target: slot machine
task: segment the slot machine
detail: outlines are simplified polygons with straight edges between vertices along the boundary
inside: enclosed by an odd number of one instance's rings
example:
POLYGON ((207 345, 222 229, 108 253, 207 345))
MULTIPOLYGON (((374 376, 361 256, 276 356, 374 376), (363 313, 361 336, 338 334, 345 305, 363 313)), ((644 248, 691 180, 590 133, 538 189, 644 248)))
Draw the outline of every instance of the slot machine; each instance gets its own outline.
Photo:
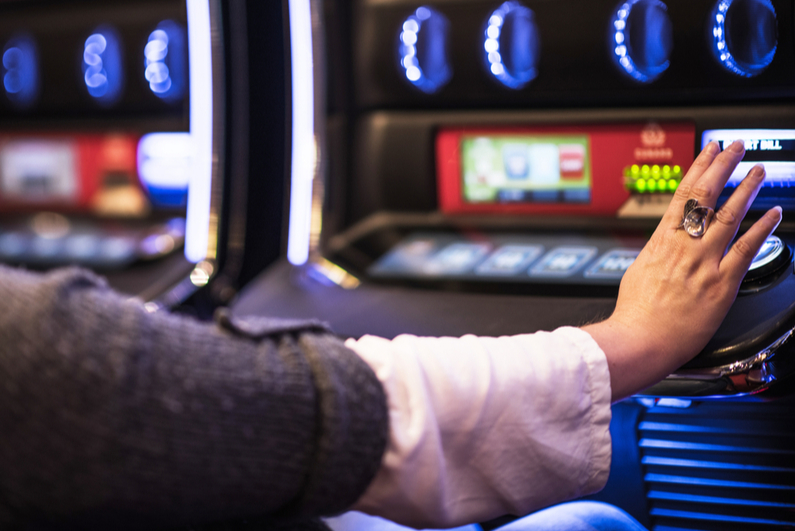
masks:
POLYGON ((223 198, 230 185, 224 183, 225 54, 227 49, 221 35, 220 3, 201 0, 152 2, 135 0, 107 3, 80 0, 71 2, 4 1, 0 7, 0 46, 2 50, 0 110, 0 262, 39 270, 73 265, 91 268, 105 276, 114 288, 152 303, 154 308, 177 304, 218 274, 224 252, 217 243, 228 234, 219 219, 223 198))
POLYGON ((774 204, 783 206, 784 220, 756 257, 726 319, 706 348, 693 360, 653 387, 613 407, 614 462, 608 487, 597 498, 617 504, 654 530, 775 529, 795 525, 795 473, 793 396, 795 301, 792 249, 795 244, 795 74, 794 7, 791 0, 639 0, 615 1, 359 0, 351 2, 294 0, 285 2, 290 89, 287 214, 283 257, 238 293, 231 310, 238 314, 322 319, 341 335, 506 335, 584 324, 610 315, 621 278, 655 228, 696 154, 710 141, 745 140, 746 154, 721 196, 724 201, 752 165, 763 161, 769 176, 740 231, 774 204))

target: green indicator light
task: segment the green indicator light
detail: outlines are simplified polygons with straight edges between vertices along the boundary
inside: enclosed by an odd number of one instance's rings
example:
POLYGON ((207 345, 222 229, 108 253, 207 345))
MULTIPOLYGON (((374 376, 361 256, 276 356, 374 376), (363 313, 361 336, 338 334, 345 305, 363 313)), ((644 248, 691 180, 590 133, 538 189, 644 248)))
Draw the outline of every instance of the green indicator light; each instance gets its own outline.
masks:
POLYGON ((681 168, 679 165, 675 165, 673 168, 674 175, 675 174, 681 174, 681 168))
POLYGON ((669 179, 668 182, 668 189, 672 192, 676 190, 678 186, 678 182, 674 179, 669 179))
POLYGON ((643 165, 641 169, 641 173, 645 175, 647 175, 650 173, 650 169, 648 165, 643 165))
POLYGON ((660 166, 658 165, 653 165, 652 168, 652 173, 655 174, 655 175, 660 173, 660 166))
POLYGON ((659 179, 657 183, 657 186, 660 191, 664 191, 666 188, 666 180, 664 179, 659 179))
POLYGON ((662 169, 663 173, 667 175, 668 173, 669 175, 671 171, 671 167, 668 165, 664 165, 662 169))
POLYGON ((651 192, 655 191, 657 187, 657 181, 653 179, 649 179, 647 183, 648 190, 651 192))
POLYGON ((636 184, 636 189, 640 192, 644 192, 646 189, 646 180, 642 178, 640 178, 636 181, 635 186, 636 184))
POLYGON ((640 167, 636 164, 631 166, 631 173, 634 175, 636 175, 640 173, 640 167))

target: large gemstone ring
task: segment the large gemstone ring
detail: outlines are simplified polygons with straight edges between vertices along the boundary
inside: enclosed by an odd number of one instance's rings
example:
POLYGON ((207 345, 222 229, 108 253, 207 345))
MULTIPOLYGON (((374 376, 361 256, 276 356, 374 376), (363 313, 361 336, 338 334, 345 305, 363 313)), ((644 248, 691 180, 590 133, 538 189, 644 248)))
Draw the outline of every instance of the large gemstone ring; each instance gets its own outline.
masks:
POLYGON ((714 209, 710 207, 699 205, 697 199, 689 199, 685 205, 682 220, 679 227, 684 229, 691 237, 698 238, 702 237, 706 231, 709 224, 714 214, 714 209))

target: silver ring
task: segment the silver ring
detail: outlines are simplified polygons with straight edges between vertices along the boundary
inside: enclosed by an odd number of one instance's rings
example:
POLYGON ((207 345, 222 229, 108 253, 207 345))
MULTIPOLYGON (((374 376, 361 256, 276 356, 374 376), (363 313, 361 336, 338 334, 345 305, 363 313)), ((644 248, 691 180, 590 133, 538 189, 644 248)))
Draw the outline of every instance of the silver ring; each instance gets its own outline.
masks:
POLYGON ((699 205, 697 199, 689 199, 685 205, 682 220, 679 227, 685 230, 685 232, 694 238, 699 238, 704 235, 714 214, 714 209, 707 206, 699 205))

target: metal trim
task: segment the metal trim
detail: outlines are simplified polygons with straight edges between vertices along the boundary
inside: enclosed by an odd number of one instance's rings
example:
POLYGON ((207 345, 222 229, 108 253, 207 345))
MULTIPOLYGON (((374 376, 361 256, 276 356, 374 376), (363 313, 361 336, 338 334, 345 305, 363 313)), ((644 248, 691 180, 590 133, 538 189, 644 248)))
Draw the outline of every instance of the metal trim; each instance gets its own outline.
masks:
POLYGON ((696 398, 700 399, 738 397, 761 392, 769 388, 777 381, 793 372, 791 369, 784 369, 785 375, 777 365, 775 356, 779 349, 789 341, 795 333, 795 327, 787 331, 767 347, 750 357, 728 364, 716 367, 692 369, 683 369, 673 373, 660 383, 649 388, 648 392, 640 392, 637 396, 667 397, 674 396, 690 399, 696 398), (694 390, 693 394, 683 393, 680 386, 677 393, 654 393, 656 387, 672 382, 692 382, 694 390), (700 396, 696 390, 696 384, 717 383, 722 381, 726 383, 726 391, 707 396, 700 396))
POLYGON ((668 378, 685 379, 714 379, 726 376, 732 376, 747 372, 759 364, 773 357, 778 349, 794 334, 795 328, 792 328, 766 348, 756 354, 745 359, 728 364, 716 367, 689 369, 680 370, 671 374, 668 378))
POLYGON ((208 1, 210 12, 210 31, 212 60, 211 69, 213 89, 212 130, 212 157, 210 210, 206 258, 195 266, 188 275, 171 288, 149 303, 148 312, 171 308, 182 303, 217 275, 218 246, 221 228, 220 219, 223 200, 224 182, 224 155, 226 118, 225 113, 225 72, 224 39, 222 18, 223 14, 221 0, 212 0, 208 1), (196 277, 201 277, 203 281, 196 283, 196 277))

